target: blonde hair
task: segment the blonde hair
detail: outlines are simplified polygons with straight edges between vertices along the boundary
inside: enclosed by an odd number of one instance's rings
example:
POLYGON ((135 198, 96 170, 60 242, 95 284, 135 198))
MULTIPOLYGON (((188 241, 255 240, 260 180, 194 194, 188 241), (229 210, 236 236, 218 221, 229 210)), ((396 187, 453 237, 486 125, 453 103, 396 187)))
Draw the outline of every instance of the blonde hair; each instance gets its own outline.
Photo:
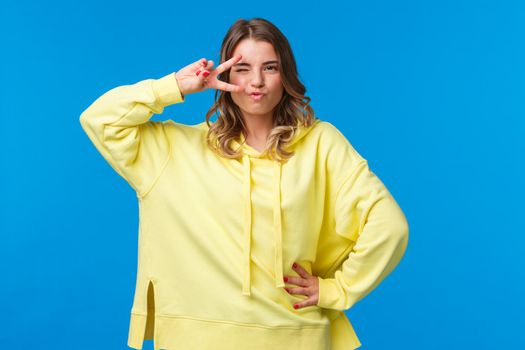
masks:
MULTIPOLYGON (((273 127, 268 137, 264 151, 271 158, 281 161, 292 157, 294 153, 285 150, 294 137, 299 126, 308 127, 313 124, 316 119, 313 109, 309 106, 310 98, 305 96, 306 88, 299 80, 294 55, 287 39, 277 27, 267 20, 260 18, 254 18, 250 20, 239 19, 229 28, 222 42, 220 57, 220 64, 231 58, 234 49, 239 42, 247 38, 272 44, 280 62, 280 71, 282 84, 284 89, 283 96, 274 109, 273 120, 273 127)), ((208 111, 206 115, 206 122, 209 128, 207 135, 207 145, 215 152, 221 156, 228 158, 240 158, 242 155, 241 151, 232 149, 230 144, 233 139, 240 140, 241 133, 245 134, 246 129, 240 109, 233 101, 229 91, 216 90, 214 104, 208 111), (210 117, 217 112, 217 121, 210 125, 210 117)), ((217 76, 222 81, 229 82, 229 69, 217 76)))

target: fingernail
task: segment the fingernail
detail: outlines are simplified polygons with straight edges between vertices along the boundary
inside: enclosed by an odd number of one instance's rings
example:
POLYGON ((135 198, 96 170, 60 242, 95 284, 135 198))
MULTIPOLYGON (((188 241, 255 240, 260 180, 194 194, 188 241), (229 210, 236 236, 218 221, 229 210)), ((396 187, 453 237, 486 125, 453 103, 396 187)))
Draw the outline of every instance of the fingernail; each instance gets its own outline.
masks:
POLYGON ((298 305, 293 305, 294 309, 297 309, 298 307, 298 305))
POLYGON ((289 293, 290 293, 289 289, 287 288, 283 288, 289 293))
POLYGON ((206 70, 203 74, 204 77, 207 77, 210 73, 207 71, 206 70))
POLYGON ((288 282, 288 277, 285 276, 284 278, 283 276, 284 282, 288 282))
POLYGON ((196 73, 197 77, 199 75, 201 71, 199 69, 196 73))
POLYGON ((295 262, 293 265, 293 268, 296 268, 297 266, 297 264, 295 262))

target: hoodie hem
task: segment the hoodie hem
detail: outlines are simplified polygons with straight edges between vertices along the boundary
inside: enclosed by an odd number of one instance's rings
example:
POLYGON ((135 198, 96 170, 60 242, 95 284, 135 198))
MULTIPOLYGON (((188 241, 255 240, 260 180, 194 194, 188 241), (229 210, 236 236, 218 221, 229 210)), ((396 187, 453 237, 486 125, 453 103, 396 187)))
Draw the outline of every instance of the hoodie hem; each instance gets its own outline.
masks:
POLYGON ((255 324, 246 324, 234 322, 201 319, 183 316, 155 314, 154 319, 154 332, 147 332, 146 326, 148 314, 135 312, 131 312, 131 318, 128 341, 128 346, 138 350, 142 349, 144 340, 153 340, 154 350, 197 349, 205 350, 210 349, 218 350, 235 349, 263 350, 270 348, 274 350, 284 349, 311 350, 331 350, 330 324, 323 325, 279 326, 267 326, 255 324))

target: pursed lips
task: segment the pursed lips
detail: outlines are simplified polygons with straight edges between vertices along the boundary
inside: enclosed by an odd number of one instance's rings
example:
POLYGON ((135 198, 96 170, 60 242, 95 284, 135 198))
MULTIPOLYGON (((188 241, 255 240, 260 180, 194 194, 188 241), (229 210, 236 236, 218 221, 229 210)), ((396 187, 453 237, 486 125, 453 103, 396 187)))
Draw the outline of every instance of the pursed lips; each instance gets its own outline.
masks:
POLYGON ((249 94, 249 95, 253 101, 259 101, 263 99, 265 94, 264 94, 260 92, 253 92, 249 94))

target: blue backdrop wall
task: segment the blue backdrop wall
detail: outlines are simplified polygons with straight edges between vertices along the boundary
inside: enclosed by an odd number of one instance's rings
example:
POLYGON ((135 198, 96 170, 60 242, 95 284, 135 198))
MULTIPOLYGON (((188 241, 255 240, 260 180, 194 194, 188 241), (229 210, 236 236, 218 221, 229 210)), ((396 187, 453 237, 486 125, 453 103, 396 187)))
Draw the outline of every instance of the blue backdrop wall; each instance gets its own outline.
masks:
MULTIPOLYGON (((396 270, 375 291, 346 312, 366 349, 514 349, 524 344, 524 226, 522 222, 524 190, 525 3, 518 1, 398 1, 266 2, 92 1, 87 2, 3 0, 0 16, 0 33, 3 49, 0 57, 1 179, 3 190, 0 215, 0 253, 2 310, 0 340, 1 349, 126 349, 129 315, 135 286, 138 210, 135 193, 99 155, 81 128, 78 116, 99 96, 111 88, 149 78, 159 78, 203 57, 219 62, 220 43, 228 27, 239 18, 264 17, 276 24, 288 38, 296 55, 301 79, 318 117, 337 125, 393 194, 407 216, 411 235, 406 255, 396 270)), ((169 107, 154 119, 170 118, 188 124, 201 122, 213 99, 213 89, 189 96, 185 103, 169 107)))

